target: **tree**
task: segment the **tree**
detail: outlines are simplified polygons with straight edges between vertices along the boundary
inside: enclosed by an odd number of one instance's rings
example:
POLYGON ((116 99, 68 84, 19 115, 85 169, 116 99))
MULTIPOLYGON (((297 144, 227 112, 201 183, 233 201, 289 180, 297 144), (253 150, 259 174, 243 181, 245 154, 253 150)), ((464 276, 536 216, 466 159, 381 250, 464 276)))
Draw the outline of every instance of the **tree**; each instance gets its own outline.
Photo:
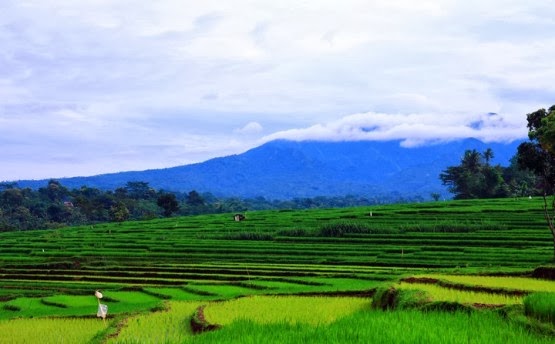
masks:
MULTIPOLYGON (((156 191, 150 187, 148 182, 136 181, 131 181, 126 183, 125 189, 127 193, 128 197, 135 199, 155 199, 156 191)), ((121 189, 118 193, 122 193, 121 189)))
POLYGON ((175 194, 166 193, 159 196, 157 201, 157 205, 162 208, 164 209, 163 214, 165 217, 169 217, 173 213, 179 210, 179 204, 176 198, 175 194))
POLYGON ((122 222, 126 221, 129 217, 130 213, 128 209, 124 203, 120 201, 119 201, 110 207, 110 219, 113 221, 118 222, 122 222))
POLYGON ((23 204, 24 198, 22 191, 19 189, 13 188, 9 188, 2 192, 0 198, 0 204, 4 207, 8 209, 9 208, 14 208, 23 204))
POLYGON ((487 148, 482 155, 485 160, 486 164, 486 166, 489 166, 491 159, 493 159, 494 155, 493 150, 491 148, 487 148))
POLYGON ((61 185, 60 181, 54 180, 49 180, 48 184, 46 188, 39 188, 39 193, 52 202, 58 202, 63 201, 66 196, 70 195, 68 189, 61 185))
POLYGON ((186 202, 189 206, 196 207, 205 205, 205 201, 204 200, 198 192, 194 190, 191 190, 186 197, 186 202))
POLYGON ((555 261, 555 152, 555 104, 547 110, 541 109, 534 112, 527 114, 529 142, 525 142, 519 145, 518 150, 518 163, 522 168, 526 168, 534 172, 538 179, 538 186, 542 191, 544 217, 551 232, 553 238, 554 258, 555 261), (548 197, 552 198, 548 202, 548 197))
POLYGON ((455 195, 455 199, 494 198, 509 196, 509 188, 503 177, 503 169, 500 165, 494 166, 490 165, 490 159, 494 156, 490 148, 482 154, 475 150, 466 150, 462 158, 459 166, 450 166, 440 174, 440 178, 443 184, 448 186, 448 190, 455 195))
POLYGON ((543 194, 537 188, 537 176, 533 172, 526 168, 521 168, 518 162, 518 153, 511 158, 509 166, 504 169, 504 177, 509 187, 509 192, 512 197, 522 197, 543 194))

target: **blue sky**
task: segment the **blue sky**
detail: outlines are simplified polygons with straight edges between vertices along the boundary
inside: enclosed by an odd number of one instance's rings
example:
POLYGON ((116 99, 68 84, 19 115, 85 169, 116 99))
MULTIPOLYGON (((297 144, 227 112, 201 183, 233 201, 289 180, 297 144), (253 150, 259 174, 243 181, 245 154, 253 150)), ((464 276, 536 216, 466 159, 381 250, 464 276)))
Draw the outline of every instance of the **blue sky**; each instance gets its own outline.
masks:
POLYGON ((487 141, 508 141, 526 137, 526 113, 555 104, 555 1, 488 0, 413 0, 199 1, 138 1, 4 0, 0 2, 0 180, 91 175, 108 172, 167 167, 203 161, 213 157, 239 153, 275 138, 334 140, 381 140, 400 139, 406 147, 471 136, 487 141))

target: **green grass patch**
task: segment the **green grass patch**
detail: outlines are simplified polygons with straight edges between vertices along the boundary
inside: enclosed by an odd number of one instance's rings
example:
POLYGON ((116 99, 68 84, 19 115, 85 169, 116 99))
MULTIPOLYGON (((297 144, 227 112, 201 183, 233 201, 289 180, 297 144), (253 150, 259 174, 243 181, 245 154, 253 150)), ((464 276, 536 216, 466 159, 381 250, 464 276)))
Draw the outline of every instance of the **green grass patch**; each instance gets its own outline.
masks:
POLYGON ((525 314, 540 320, 543 321, 549 322, 555 325, 555 292, 550 293, 544 292, 539 293, 534 293, 527 296, 524 300, 524 304, 525 314))
POLYGON ((228 325, 239 319, 246 319, 263 324, 286 322, 292 324, 299 323, 316 325, 329 324, 340 318, 365 308, 369 308, 370 303, 369 299, 346 297, 312 297, 290 296, 253 296, 225 302, 211 303, 204 309, 204 315, 209 323, 224 325, 228 325))
POLYGON ((451 313, 441 312, 423 312, 409 310, 390 312, 362 310, 346 316, 328 324, 319 326, 314 324, 282 322, 272 323, 261 323, 252 319, 239 319, 217 331, 206 333, 194 338, 195 343, 297 343, 406 343, 455 344, 478 343, 504 344, 508 343, 523 344, 542 344, 552 343, 553 338, 534 334, 523 327, 517 326, 490 312, 455 312, 451 313))
POLYGON ((73 343, 78 344, 90 342, 96 335, 106 329, 107 325, 102 320, 94 319, 82 319, 60 318, 57 319, 46 318, 42 319, 22 319, 4 320, 0 321, 1 342, 14 344, 23 343, 73 343))
POLYGON ((455 302, 463 304, 480 304, 501 305, 522 304, 523 297, 511 295, 497 294, 482 292, 466 291, 442 287, 434 284, 406 283, 403 282, 394 286, 395 288, 402 289, 423 291, 430 296, 432 301, 444 301, 455 302))
POLYGON ((107 343, 111 344, 120 343, 180 343, 187 342, 192 336, 189 320, 195 310, 201 304, 198 302, 188 302, 168 301, 164 310, 156 312, 137 315, 129 318, 125 321, 125 325, 117 336, 108 340, 107 343))

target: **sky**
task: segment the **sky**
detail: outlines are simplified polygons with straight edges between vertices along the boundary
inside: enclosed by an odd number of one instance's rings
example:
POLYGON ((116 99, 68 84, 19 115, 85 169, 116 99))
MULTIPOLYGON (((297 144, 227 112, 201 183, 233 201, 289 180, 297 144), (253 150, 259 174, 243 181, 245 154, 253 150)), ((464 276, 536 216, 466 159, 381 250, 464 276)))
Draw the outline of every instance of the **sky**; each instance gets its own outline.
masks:
POLYGON ((96 175, 101 173, 169 167, 205 161, 210 158, 240 153, 274 139, 343 141, 348 140, 398 140, 406 148, 472 136, 485 141, 506 142, 527 137, 526 114, 555 104, 555 0, 294 0, 243 0, 223 1, 158 0, 154 1, 108 0, 0 0, 0 180, 38 179, 96 175))

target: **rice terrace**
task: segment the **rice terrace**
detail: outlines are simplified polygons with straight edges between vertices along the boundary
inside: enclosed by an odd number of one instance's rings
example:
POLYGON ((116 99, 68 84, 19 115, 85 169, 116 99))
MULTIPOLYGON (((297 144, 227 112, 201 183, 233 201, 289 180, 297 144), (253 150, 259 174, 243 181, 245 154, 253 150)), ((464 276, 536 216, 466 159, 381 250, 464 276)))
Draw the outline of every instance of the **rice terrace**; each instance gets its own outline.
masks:
POLYGON ((246 212, 244 221, 233 221, 233 214, 216 214, 103 224, 36 231, 0 232, 0 343, 385 343, 552 343, 555 339, 555 288, 552 238, 546 227, 540 198, 506 198, 487 200, 464 200, 320 210, 279 210, 246 212), (97 318, 96 290, 103 296, 98 301, 109 306, 106 319, 97 318))

